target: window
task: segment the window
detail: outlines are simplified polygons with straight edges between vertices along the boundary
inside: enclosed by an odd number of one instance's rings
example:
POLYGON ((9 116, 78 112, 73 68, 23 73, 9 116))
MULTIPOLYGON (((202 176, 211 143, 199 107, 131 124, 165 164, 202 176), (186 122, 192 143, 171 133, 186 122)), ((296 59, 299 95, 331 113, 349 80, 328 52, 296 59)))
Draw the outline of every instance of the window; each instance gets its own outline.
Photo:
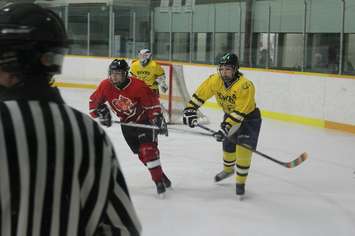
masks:
POLYGON ((214 59, 212 49, 212 33, 195 33, 194 36, 194 47, 192 57, 193 62, 211 64, 213 64, 214 59))
POLYGON ((189 59, 190 37, 189 39, 190 34, 188 33, 174 33, 173 36, 172 54, 172 58, 173 60, 184 61, 188 61, 189 59))
POLYGON ((132 53, 133 41, 133 35, 131 31, 131 13, 129 9, 115 7, 114 10, 114 25, 113 48, 113 56, 126 57, 130 57, 133 52, 132 53))
POLYGON ((88 46, 87 41, 88 34, 87 13, 86 11, 82 11, 81 9, 77 7, 72 6, 69 10, 68 23, 68 34, 69 38, 72 42, 70 49, 70 54, 79 55, 87 55, 88 46))
POLYGON ((278 52, 277 49, 278 39, 278 35, 274 33, 271 33, 270 36, 266 33, 254 33, 252 43, 253 43, 252 50, 252 65, 256 67, 260 67, 265 68, 275 67, 277 64, 277 56, 278 52), (270 40, 270 44, 268 45, 269 40, 270 40))
POLYGON ((355 75, 354 64, 355 66, 355 34, 345 34, 344 52, 343 69, 343 73, 346 74, 351 74, 355 75))
POLYGON ((95 56, 108 56, 109 32, 109 12, 108 8, 106 4, 102 4, 102 5, 90 8, 90 55, 95 56))
POLYGON ((302 70, 303 60, 303 54, 304 52, 303 47, 304 43, 303 34, 289 33, 281 33, 279 34, 278 35, 278 42, 277 49, 279 53, 278 54, 278 64, 274 65, 275 67, 283 69, 294 70, 302 70))
POLYGON ((215 36, 215 56, 214 63, 217 64, 222 56, 226 53, 228 52, 232 52, 233 50, 233 38, 234 34, 232 33, 216 33, 215 36))
POLYGON ((165 60, 169 60, 170 44, 170 34, 168 33, 155 33, 154 42, 154 57, 157 59, 165 60))
POLYGON ((86 4, 74 5, 69 5, 68 22, 68 31, 69 37, 73 43, 71 47, 70 53, 73 54, 84 55, 107 56, 108 54, 109 23, 108 10, 106 4, 86 4))
POLYGON ((314 33, 307 35, 307 41, 306 70, 308 71, 328 73, 338 73, 339 63, 340 34, 332 33, 314 33))

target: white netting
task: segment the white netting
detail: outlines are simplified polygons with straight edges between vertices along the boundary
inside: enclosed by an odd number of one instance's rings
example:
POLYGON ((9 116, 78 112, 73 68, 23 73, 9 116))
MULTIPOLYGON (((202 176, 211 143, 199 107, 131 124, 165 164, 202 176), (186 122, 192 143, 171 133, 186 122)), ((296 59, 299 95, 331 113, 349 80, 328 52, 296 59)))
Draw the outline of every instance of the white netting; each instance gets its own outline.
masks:
MULTIPOLYGON (((191 99, 191 95, 188 92, 184 77, 183 69, 183 65, 164 63, 159 63, 165 71, 166 76, 169 87, 168 91, 165 93, 161 93, 161 103, 164 109, 167 113, 167 119, 168 123, 173 124, 182 124, 182 114, 186 104, 191 99)), ((208 123, 207 117, 200 112, 198 112, 200 122, 204 123, 208 123)))

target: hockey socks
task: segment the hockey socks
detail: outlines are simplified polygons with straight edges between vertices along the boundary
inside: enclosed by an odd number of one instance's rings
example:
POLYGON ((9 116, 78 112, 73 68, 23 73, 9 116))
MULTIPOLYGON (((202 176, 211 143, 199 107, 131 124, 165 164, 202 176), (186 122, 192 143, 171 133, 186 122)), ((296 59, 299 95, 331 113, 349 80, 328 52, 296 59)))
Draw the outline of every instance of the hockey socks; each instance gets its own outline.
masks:
POLYGON ((236 169, 236 183, 243 184, 245 183, 248 175, 249 168, 250 168, 252 152, 249 150, 242 147, 238 145, 237 147, 236 169))
POLYGON ((224 167, 223 171, 219 172, 214 178, 215 182, 218 182, 231 176, 234 174, 234 167, 236 159, 235 153, 231 153, 225 152, 223 154, 223 159, 224 167))
POLYGON ((234 167, 236 160, 236 154, 235 152, 231 153, 227 152, 223 152, 223 160, 224 168, 224 172, 229 173, 233 173, 234 171, 234 167))

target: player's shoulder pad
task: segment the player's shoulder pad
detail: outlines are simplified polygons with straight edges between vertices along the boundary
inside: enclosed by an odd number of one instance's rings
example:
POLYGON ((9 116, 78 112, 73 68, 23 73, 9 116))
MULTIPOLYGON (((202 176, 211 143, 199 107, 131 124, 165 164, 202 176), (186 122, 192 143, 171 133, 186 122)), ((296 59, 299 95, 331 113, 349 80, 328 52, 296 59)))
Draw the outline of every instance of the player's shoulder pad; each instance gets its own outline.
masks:
POLYGON ((109 77, 107 77, 105 78, 99 82, 99 85, 101 85, 105 84, 110 81, 109 77))
POLYGON ((208 79, 213 79, 215 80, 221 77, 219 75, 218 73, 214 73, 210 75, 209 75, 208 79))
POLYGON ((241 87, 244 89, 248 89, 255 86, 253 85, 255 84, 251 83, 253 82, 243 76, 240 77, 240 78, 242 85, 241 87))
POLYGON ((130 77, 133 81, 138 80, 139 80, 135 75, 131 73, 131 75, 129 75, 129 79, 130 77))
POLYGON ((130 76, 130 77, 132 81, 132 83, 137 84, 145 84, 145 82, 139 79, 133 75, 130 76))
POLYGON ((137 59, 132 59, 131 64, 139 62, 139 60, 137 59))
POLYGON ((156 68, 157 67, 161 67, 161 66, 158 62, 154 60, 150 60, 146 66, 147 68, 147 66, 156 68))
POLYGON ((111 86, 112 84, 111 80, 108 78, 103 79, 99 84, 98 87, 105 88, 111 86))
POLYGON ((147 88, 149 89, 148 85, 146 85, 146 83, 142 80, 139 79, 135 77, 131 77, 132 85, 133 86, 137 88, 139 87, 142 88, 147 88))
POLYGON ((132 68, 135 69, 139 66, 137 65, 140 65, 140 63, 138 59, 133 59, 131 62, 130 68, 132 71, 132 68))

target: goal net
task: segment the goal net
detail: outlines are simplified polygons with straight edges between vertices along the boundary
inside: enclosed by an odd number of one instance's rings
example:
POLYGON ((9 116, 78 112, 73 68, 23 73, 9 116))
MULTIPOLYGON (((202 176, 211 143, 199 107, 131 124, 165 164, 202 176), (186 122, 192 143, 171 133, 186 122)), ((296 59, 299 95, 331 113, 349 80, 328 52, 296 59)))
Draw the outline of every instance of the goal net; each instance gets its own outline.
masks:
MULTIPOLYGON (((166 115, 167 122, 171 124, 182 124, 182 120, 183 110, 188 102, 191 98, 191 96, 188 92, 184 77, 183 66, 178 64, 166 63, 159 62, 165 72, 166 77, 169 88, 165 94, 160 91, 160 98, 163 110, 166 115)), ((198 112, 199 122, 206 124, 209 122, 206 116, 199 111, 198 112)))

